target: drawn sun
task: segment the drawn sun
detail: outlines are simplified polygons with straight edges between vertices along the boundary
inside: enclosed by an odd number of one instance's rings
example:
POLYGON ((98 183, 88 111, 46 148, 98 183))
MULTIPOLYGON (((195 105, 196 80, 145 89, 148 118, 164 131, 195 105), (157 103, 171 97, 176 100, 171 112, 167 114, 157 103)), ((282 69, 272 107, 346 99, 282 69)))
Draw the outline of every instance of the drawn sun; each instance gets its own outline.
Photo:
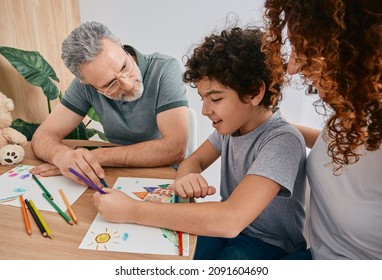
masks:
POLYGON ((113 239, 117 239, 121 237, 118 235, 118 231, 113 232, 112 234, 108 233, 108 227, 107 229, 106 227, 105 232, 98 233, 90 232, 95 236, 94 238, 95 242, 91 242, 91 243, 87 245, 89 247, 95 244, 95 250, 99 250, 100 246, 102 246, 104 250, 108 250, 106 244, 110 242, 115 244, 119 244, 118 242, 114 241, 113 240, 113 239))

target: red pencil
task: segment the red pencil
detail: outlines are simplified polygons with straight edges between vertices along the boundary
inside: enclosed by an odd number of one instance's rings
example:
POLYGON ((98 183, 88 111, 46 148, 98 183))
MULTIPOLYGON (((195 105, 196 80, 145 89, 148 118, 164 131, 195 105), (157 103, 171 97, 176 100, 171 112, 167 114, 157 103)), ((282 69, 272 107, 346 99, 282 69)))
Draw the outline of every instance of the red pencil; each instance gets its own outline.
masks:
POLYGON ((23 215, 26 228, 28 234, 31 235, 32 233, 31 227, 28 215, 26 209, 25 203, 24 202, 23 195, 20 195, 19 199, 20 199, 22 210, 23 215))
MULTIPOLYGON (((179 256, 183 256, 183 242, 182 233, 181 231, 177 231, 178 238, 178 242, 179 256)), ((178 203, 179 202, 178 200, 178 196, 175 194, 174 193, 173 201, 174 203, 178 203)))
POLYGON ((178 239, 179 247, 178 245, 179 249, 179 256, 183 256, 183 243, 182 232, 180 231, 176 232, 178 233, 178 239))

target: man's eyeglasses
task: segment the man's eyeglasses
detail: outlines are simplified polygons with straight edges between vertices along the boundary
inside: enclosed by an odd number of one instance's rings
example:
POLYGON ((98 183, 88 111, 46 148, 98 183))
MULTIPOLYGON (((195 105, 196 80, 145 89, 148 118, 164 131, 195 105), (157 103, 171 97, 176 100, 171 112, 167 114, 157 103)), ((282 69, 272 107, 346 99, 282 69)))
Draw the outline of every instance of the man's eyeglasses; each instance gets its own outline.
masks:
POLYGON ((107 96, 111 95, 121 87, 120 81, 118 81, 122 78, 125 79, 129 78, 128 77, 132 72, 136 66, 136 64, 130 54, 125 51, 126 56, 126 60, 124 65, 123 65, 122 69, 117 78, 113 81, 112 81, 110 85, 105 88, 107 89, 100 89, 96 87, 91 85, 95 89, 102 94, 107 96), (129 60, 131 60, 131 63, 129 63, 129 60))

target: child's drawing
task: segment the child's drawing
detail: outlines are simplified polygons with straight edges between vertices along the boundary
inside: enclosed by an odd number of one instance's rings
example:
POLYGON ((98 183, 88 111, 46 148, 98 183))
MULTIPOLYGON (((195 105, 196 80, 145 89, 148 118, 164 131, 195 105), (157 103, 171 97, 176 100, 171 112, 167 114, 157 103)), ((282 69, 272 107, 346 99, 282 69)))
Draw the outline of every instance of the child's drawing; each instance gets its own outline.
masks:
POLYGON ((118 244, 118 242, 114 240, 117 240, 121 237, 118 235, 118 231, 116 231, 111 234, 108 232, 108 228, 107 228, 102 232, 97 234, 93 232, 90 233, 94 235, 94 241, 87 245, 88 246, 94 246, 95 250, 98 250, 101 245, 103 249, 103 250, 107 250, 107 243, 113 243, 118 244))
MULTIPOLYGON (((101 216, 97 215, 79 247, 81 249, 103 250, 124 252, 171 255, 178 255, 178 235, 174 231, 166 229, 130 224, 124 224, 110 223, 103 220, 101 216)), ((169 185, 174 181, 170 180, 141 178, 124 178, 118 178, 115 184, 114 188, 124 192, 134 198, 139 200, 166 203, 173 203, 173 192, 169 185)), ((189 234, 183 234, 184 257, 189 255, 189 234)), ((181 200, 178 202, 187 202, 181 200)))

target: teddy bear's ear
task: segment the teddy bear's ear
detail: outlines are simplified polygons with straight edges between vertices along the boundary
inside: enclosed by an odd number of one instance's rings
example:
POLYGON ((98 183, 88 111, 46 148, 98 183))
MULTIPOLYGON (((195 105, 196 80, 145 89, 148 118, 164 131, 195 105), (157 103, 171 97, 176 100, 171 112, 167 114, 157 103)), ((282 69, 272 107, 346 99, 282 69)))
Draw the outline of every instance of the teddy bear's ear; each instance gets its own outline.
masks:
POLYGON ((8 111, 10 111, 14 110, 14 104, 12 100, 8 98, 5 100, 5 106, 8 111))
POLYGON ((9 98, 1 92, 0 93, 0 104, 1 106, 5 106, 5 107, 8 111, 12 111, 14 109, 14 105, 13 100, 9 98))

